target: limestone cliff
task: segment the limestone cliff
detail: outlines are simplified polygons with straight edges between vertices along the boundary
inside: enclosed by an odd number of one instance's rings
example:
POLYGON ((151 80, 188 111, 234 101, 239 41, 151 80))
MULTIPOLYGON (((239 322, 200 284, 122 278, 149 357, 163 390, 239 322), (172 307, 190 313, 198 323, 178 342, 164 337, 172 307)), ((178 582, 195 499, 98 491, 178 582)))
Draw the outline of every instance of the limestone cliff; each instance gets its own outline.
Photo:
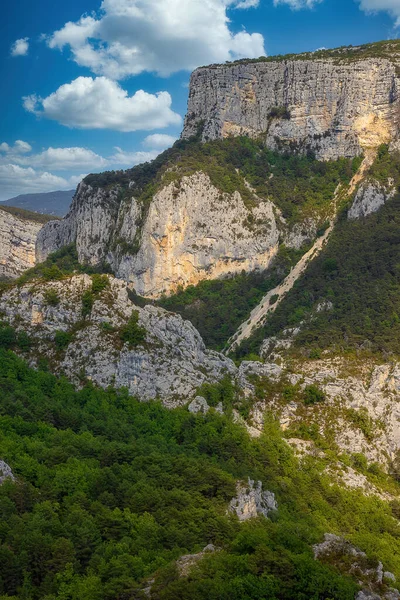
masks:
POLYGON ((267 145, 272 148, 314 149, 318 158, 329 159, 345 156, 349 157, 361 154, 365 148, 389 142, 397 136, 399 85, 399 73, 396 61, 385 58, 368 58, 355 61, 344 58, 318 58, 302 59, 298 57, 287 59, 283 58, 277 60, 253 61, 211 66, 198 69, 191 76, 188 109, 182 136, 187 138, 195 134, 200 124, 203 128, 203 140, 213 139, 239 135, 264 136, 267 145))
POLYGON ((44 223, 18 217, 0 207, 0 277, 13 278, 21 275, 23 271, 35 265, 35 247, 37 236, 44 223))
POLYGON ((118 187, 107 190, 100 188, 95 189, 84 183, 80 185, 69 214, 62 222, 51 222, 40 233, 37 246, 37 260, 42 261, 51 251, 75 241, 80 261, 95 265, 102 261, 110 264, 116 276, 131 282, 140 296, 155 297, 174 291, 180 285, 196 284, 203 279, 215 279, 222 275, 267 268, 278 249, 280 234, 273 204, 268 201, 262 202, 254 196, 254 206, 246 205, 240 193, 224 194, 212 184, 209 177, 204 172, 197 172, 190 176, 183 177, 178 185, 174 182, 163 187, 155 194, 147 211, 132 195, 118 205, 118 187))
POLYGON ((170 406, 186 403, 202 383, 219 381, 224 375, 236 371, 233 362, 218 353, 207 350, 200 336, 192 324, 176 315, 150 305, 143 308, 136 307, 130 299, 127 284, 110 276, 108 287, 96 296, 90 315, 83 319, 82 308, 83 294, 91 290, 92 280, 88 275, 80 275, 60 281, 31 283, 24 286, 15 286, 0 297, 0 309, 4 319, 21 331, 26 331, 35 343, 35 349, 30 360, 35 364, 39 355, 44 355, 48 359, 50 368, 56 373, 65 373, 77 386, 88 379, 100 386, 127 387, 131 394, 143 400, 159 398, 170 406), (137 311, 140 326, 145 329, 145 340, 133 346, 121 341, 120 330, 127 322, 133 310, 137 311), (66 333, 65 342, 62 348, 56 342, 57 331, 66 333), (49 302, 48 296, 49 289, 57 300, 49 302))
MULTIPOLYGON (((245 138, 240 148, 221 149, 216 141, 210 150, 192 150, 198 141, 186 139, 198 133, 201 124, 203 141, 242 135, 256 138, 260 147, 251 159, 255 164, 266 147, 260 138, 272 149, 313 150, 321 160, 372 154, 374 148, 385 141, 396 148, 399 110, 399 73, 396 56, 363 57, 353 60, 345 53, 321 58, 318 53, 314 56, 248 61, 199 69, 192 74, 188 110, 182 140, 153 163, 122 172, 89 177, 79 186, 68 215, 63 221, 48 223, 39 234, 36 251, 38 261, 45 259, 49 253, 71 243, 76 243, 80 262, 95 265, 107 264, 116 276, 130 282, 139 295, 156 298, 203 280, 268 268, 281 243, 298 250, 306 243, 313 242, 324 224, 332 219, 338 195, 332 189, 329 196, 316 197, 302 213, 299 208, 312 194, 304 188, 304 174, 300 168, 290 182, 293 198, 286 198, 286 212, 265 182, 278 180, 283 188, 287 184, 278 177, 274 162, 251 180, 245 138)), ((353 212, 358 214, 357 203, 368 203, 370 208, 380 203, 374 190, 369 200, 357 198, 353 212)), ((313 172, 307 179, 312 182, 317 174, 313 172)), ((343 183, 343 177, 337 177, 335 184, 343 183)))

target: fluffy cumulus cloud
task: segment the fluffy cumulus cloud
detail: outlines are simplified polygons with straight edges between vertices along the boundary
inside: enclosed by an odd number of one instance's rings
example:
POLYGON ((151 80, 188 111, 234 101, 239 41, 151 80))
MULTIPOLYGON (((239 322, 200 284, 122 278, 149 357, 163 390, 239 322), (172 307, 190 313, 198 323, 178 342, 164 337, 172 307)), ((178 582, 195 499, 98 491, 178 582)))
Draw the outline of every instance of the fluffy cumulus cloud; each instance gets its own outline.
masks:
POLYGON ((119 147, 115 147, 115 152, 111 158, 110 156, 110 162, 115 164, 130 167, 139 164, 152 161, 159 154, 159 150, 139 151, 125 151, 119 147))
POLYGON ((103 0, 100 13, 96 16, 85 16, 76 22, 69 22, 46 39, 50 48, 69 48, 75 61, 95 73, 113 79, 120 79, 147 71, 165 76, 180 70, 191 70, 200 65, 245 57, 256 57, 265 54, 263 37, 260 33, 232 32, 227 9, 249 9, 258 5, 260 0, 103 0))
POLYGON ((134 152, 125 151, 116 146, 114 155, 109 158, 110 162, 122 165, 127 165, 131 166, 153 160, 162 151, 172 146, 176 139, 175 137, 169 135, 156 133, 148 136, 142 141, 142 146, 149 150, 141 151, 132 151, 134 152))
POLYGON ((88 149, 80 147, 55 148, 50 147, 39 153, 32 153, 32 147, 26 142, 19 140, 11 146, 4 142, 0 145, 0 164, 12 164, 59 171, 68 170, 92 169, 105 167, 109 164, 108 160, 88 149))
POLYGON ((147 136, 143 141, 143 145, 148 148, 163 150, 173 145, 176 140, 174 136, 163 134, 155 133, 157 134, 152 134, 147 136))
POLYGON ((181 117, 171 109, 171 95, 165 91, 153 95, 139 89, 132 97, 117 83, 105 77, 80 77, 70 83, 63 85, 46 98, 40 98, 34 95, 28 96, 23 99, 25 109, 36 114, 56 121, 70 127, 82 129, 110 129, 125 132, 130 132, 138 130, 148 130, 181 124, 181 117))
POLYGON ((2 153, 18 155, 29 153, 32 149, 31 145, 26 142, 21 140, 17 140, 11 147, 7 142, 0 143, 0 157, 2 153))
POLYGON ((12 57, 20 56, 24 56, 28 54, 29 48, 29 38, 25 37, 27 38, 22 38, 17 40, 12 44, 10 52, 12 57))
POLYGON ((305 8, 311 9, 311 8, 324 1, 322 0, 274 0, 274 5, 276 6, 284 4, 288 5, 294 10, 307 9, 305 8))
POLYGON ((392 15, 392 17, 396 19, 396 26, 399 27, 400 25, 400 0, 359 0, 360 8, 366 12, 385 11, 392 15))
POLYGON ((173 144, 176 139, 172 136, 158 133, 147 136, 142 142, 143 150, 124 150, 118 147, 114 148, 114 153, 107 157, 103 157, 89 149, 80 147, 54 148, 50 147, 37 153, 33 152, 31 146, 26 142, 19 140, 13 144, 5 142, 0 143, 0 201, 17 195, 32 192, 43 192, 61 189, 73 189, 85 175, 80 174, 83 169, 87 172, 99 171, 109 168, 116 168, 131 167, 135 165, 153 160, 163 150, 173 144), (69 171, 65 176, 64 171, 69 171))

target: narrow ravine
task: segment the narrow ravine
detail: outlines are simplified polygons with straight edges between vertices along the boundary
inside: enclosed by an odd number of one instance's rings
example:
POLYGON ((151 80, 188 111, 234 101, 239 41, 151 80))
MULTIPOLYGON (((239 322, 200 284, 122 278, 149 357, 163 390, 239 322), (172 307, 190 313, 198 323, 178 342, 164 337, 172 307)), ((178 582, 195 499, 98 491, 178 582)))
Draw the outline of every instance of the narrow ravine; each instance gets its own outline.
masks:
MULTIPOLYGON (((227 342, 228 345, 225 354, 233 352, 244 340, 249 338, 253 331, 263 324, 267 316, 273 313, 286 295, 293 287, 296 282, 305 271, 309 263, 317 257, 321 252, 329 238, 335 226, 337 219, 337 208, 338 202, 344 192, 343 186, 339 186, 336 192, 332 202, 334 210, 327 229, 322 236, 317 238, 311 249, 306 253, 301 258, 281 284, 269 291, 252 311, 246 322, 242 323, 235 333, 227 342), (275 299, 271 305, 271 298, 275 299)), ((367 150, 363 161, 359 169, 350 182, 348 187, 345 191, 346 195, 351 195, 355 190, 367 171, 371 167, 376 155, 376 150, 367 150)))

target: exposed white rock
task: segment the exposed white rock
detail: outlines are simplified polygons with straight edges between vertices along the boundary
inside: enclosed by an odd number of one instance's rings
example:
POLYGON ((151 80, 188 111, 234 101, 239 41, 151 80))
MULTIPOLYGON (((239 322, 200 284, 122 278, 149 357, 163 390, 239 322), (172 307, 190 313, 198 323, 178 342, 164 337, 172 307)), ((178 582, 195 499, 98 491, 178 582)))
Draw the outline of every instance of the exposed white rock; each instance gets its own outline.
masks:
POLYGON ((0 277, 14 278, 20 275, 26 270, 35 265, 35 247, 37 236, 43 225, 42 223, 16 217, 0 207, 0 277))
POLYGON ((303 222, 295 224, 292 228, 286 235, 284 239, 284 243, 286 247, 291 248, 298 250, 307 242, 310 242, 314 240, 317 234, 317 223, 315 219, 307 218, 303 222))
POLYGON ((329 435, 334 437, 336 443, 342 451, 352 454, 363 453, 369 462, 377 462, 387 467, 390 461, 396 458, 400 450, 400 367, 397 363, 380 365, 365 362, 362 370, 348 375, 351 366, 343 357, 313 361, 293 361, 289 371, 282 370, 282 377, 286 377, 291 384, 299 386, 299 394, 307 386, 314 384, 318 386, 325 395, 325 402, 306 407, 300 397, 286 404, 281 398, 269 397, 255 404, 250 415, 250 420, 257 430, 262 432, 265 410, 272 410, 278 415, 282 429, 297 428, 306 418, 309 425, 313 425, 322 436, 329 435), (371 429, 369 435, 366 427, 371 429))
POLYGON ((191 554, 185 555, 179 558, 176 563, 179 573, 180 577, 186 577, 189 575, 192 568, 194 566, 207 554, 213 553, 217 550, 213 544, 209 544, 200 552, 195 554, 191 554))
POLYGON ((187 138, 195 134, 200 123, 204 121, 203 140, 214 139, 235 135, 264 136, 268 146, 272 148, 294 145, 303 149, 312 148, 319 158, 326 159, 361 154, 362 148, 375 147, 396 138, 396 123, 395 114, 399 83, 396 65, 389 60, 377 58, 349 62, 331 59, 291 60, 215 65, 198 69, 192 74, 190 88, 188 108, 183 135, 187 138), (270 118, 271 109, 285 106, 291 118, 270 118))
POLYGON ((366 554, 343 538, 333 534, 326 533, 324 537, 324 541, 313 546, 314 556, 317 560, 331 559, 340 570, 358 578, 362 580, 366 588, 359 592, 356 597, 356 600, 396 600, 400 597, 400 593, 395 589, 388 587, 385 579, 395 583, 395 576, 389 572, 384 572, 382 563, 378 561, 375 567, 371 566, 371 561, 369 561, 366 554))
POLYGON ((188 405, 188 409, 190 413, 196 414, 201 413, 206 414, 209 410, 209 406, 205 398, 201 396, 196 396, 196 398, 188 405))
POLYGON ((1 485, 8 479, 15 480, 15 478, 12 472, 11 468, 5 461, 1 460, 0 461, 0 485, 1 485))
POLYGON ((252 361, 243 361, 239 367, 237 378, 238 384, 246 396, 253 394, 255 389, 254 385, 251 381, 254 377, 259 378, 269 378, 273 380, 278 380, 282 373, 282 369, 279 365, 272 363, 264 363, 252 361))
POLYGON ((79 261, 97 265, 103 261, 109 263, 117 276, 132 283, 138 294, 148 297, 157 297, 164 293, 172 293, 180 285, 185 287, 205 279, 214 279, 227 275, 267 268, 278 251, 280 234, 274 211, 274 205, 267 200, 263 201, 254 196, 254 206, 247 207, 238 191, 231 194, 223 193, 212 184, 209 177, 201 171, 189 176, 183 177, 178 186, 173 182, 158 191, 154 196, 142 226, 142 208, 133 196, 119 204, 118 188, 104 189, 95 189, 84 183, 80 184, 69 214, 62 222, 50 222, 42 231, 37 242, 37 258, 40 262, 51 252, 76 240, 79 261))
POLYGON ((389 181, 387 186, 384 186, 376 181, 367 181, 361 185, 349 210, 348 217, 350 220, 359 219, 375 212, 389 200, 395 194, 395 190, 389 181))
POLYGON ((249 478, 247 485, 239 481, 237 485, 237 496, 230 502, 229 510, 236 513, 240 521, 244 521, 262 515, 267 518, 270 512, 276 511, 278 507, 273 493, 267 490, 262 491, 262 481, 255 482, 249 478))
POLYGON ((216 352, 207 349, 197 331, 190 322, 183 320, 180 316, 150 305, 143 308, 136 307, 129 298, 127 283, 109 276, 110 287, 97 296, 90 316, 82 323, 82 293, 91 287, 91 278, 86 275, 78 275, 65 280, 49 283, 35 283, 13 288, 0 296, 0 309, 11 324, 26 331, 38 342, 40 352, 47 354, 54 372, 65 373, 74 383, 79 384, 82 377, 88 379, 101 386, 127 387, 132 394, 144 400, 160 398, 169 406, 185 404, 202 383, 219 381, 228 373, 235 375, 236 368, 231 360, 216 352), (118 330, 128 321, 134 309, 139 314, 139 325, 147 330, 146 342, 133 348, 121 341, 118 330), (54 334, 59 330, 72 332, 72 339, 65 351, 60 354, 54 343, 54 334), (61 299, 57 307, 46 304, 45 291, 53 288, 61 299))

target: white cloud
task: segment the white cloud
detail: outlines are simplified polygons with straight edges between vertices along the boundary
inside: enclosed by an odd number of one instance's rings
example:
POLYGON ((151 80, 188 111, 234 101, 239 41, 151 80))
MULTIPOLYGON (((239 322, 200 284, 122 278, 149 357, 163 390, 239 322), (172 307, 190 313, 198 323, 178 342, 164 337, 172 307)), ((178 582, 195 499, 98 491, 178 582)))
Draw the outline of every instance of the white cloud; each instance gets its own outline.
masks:
POLYGON ((114 81, 103 77, 94 78, 88 77, 80 77, 68 84, 64 84, 44 100, 34 95, 23 98, 25 109, 36 114, 59 122, 67 126, 82 129, 109 129, 126 132, 141 130, 150 130, 171 125, 180 125, 181 117, 171 110, 171 96, 166 92, 160 92, 156 94, 150 94, 140 89, 132 97, 114 81))
POLYGON ((308 9, 306 8, 311 9, 312 8, 316 5, 324 1, 322 0, 274 0, 274 5, 277 6, 281 4, 286 4, 290 6, 293 10, 308 9))
POLYGON ((358 0, 360 5, 360 9, 368 13, 380 11, 384 11, 389 13, 392 17, 396 19, 396 26, 400 26, 400 0, 358 0))
POLYGON ((26 157, 26 160, 30 165, 55 170, 93 169, 108 166, 108 160, 90 150, 80 147, 54 148, 51 147, 38 154, 26 157))
POLYGON ((26 142, 21 140, 17 140, 14 145, 13 150, 18 154, 22 154, 29 153, 32 149, 32 148, 30 144, 26 142))
POLYGON ((12 44, 10 52, 12 57, 20 56, 24 56, 28 54, 29 46, 29 39, 27 36, 26 38, 22 38, 17 40, 12 44))
POLYGON ((146 137, 142 142, 143 146, 150 148, 156 149, 163 150, 173 145, 176 140, 176 137, 170 135, 155 133, 157 134, 152 134, 146 137))
POLYGON ((0 158, 0 164, 10 163, 18 165, 59 171, 68 170, 94 169, 105 167, 109 164, 108 160, 88 149, 80 147, 76 147, 56 148, 50 147, 37 154, 31 154, 32 148, 28 143, 19 140, 12 146, 6 143, 0 144, 0 150, 6 155, 0 158))
POLYGON ((127 166, 126 165, 132 166, 136 165, 153 160, 159 154, 159 150, 154 150, 146 152, 142 151, 138 151, 134 152, 125 151, 118 147, 115 147, 116 153, 110 158, 110 162, 115 164, 127 166))
POLYGON ((259 6, 260 0, 241 0, 233 7, 237 9, 242 9, 255 8, 259 6))
POLYGON ((142 146, 148 150, 128 151, 118 147, 114 148, 114 152, 111 156, 103 157, 89 149, 78 147, 56 148, 50 147, 38 153, 32 152, 32 147, 26 142, 19 140, 12 145, 6 142, 0 143, 0 201, 22 193, 51 191, 58 189, 72 189, 86 176, 80 173, 83 168, 88 172, 99 171, 109 168, 129 167, 155 159, 161 151, 175 143, 175 137, 164 134, 156 133, 143 138, 142 146), (53 173, 52 171, 70 171, 66 176, 53 173))
POLYGON ((243 9, 256 7, 260 0, 103 0, 99 16, 86 16, 74 23, 70 21, 47 38, 48 47, 62 49, 68 46, 76 63, 90 69, 96 74, 104 75, 112 79, 120 79, 147 71, 165 76, 180 70, 192 70, 199 65, 230 60, 246 56, 252 58, 265 54, 263 37, 260 33, 250 34, 243 31, 235 34, 230 30, 227 9, 243 9))
POLYGON ((29 143, 21 140, 17 140, 11 148, 8 143, 4 142, 0 144, 0 152, 7 153, 17 154, 22 154, 29 153, 32 149, 29 143))
POLYGON ((19 194, 34 192, 43 192, 61 189, 71 189, 75 187, 83 177, 82 175, 69 178, 60 177, 48 172, 38 171, 30 167, 26 168, 11 163, 9 164, 0 164, 0 195, 3 200, 19 194))

